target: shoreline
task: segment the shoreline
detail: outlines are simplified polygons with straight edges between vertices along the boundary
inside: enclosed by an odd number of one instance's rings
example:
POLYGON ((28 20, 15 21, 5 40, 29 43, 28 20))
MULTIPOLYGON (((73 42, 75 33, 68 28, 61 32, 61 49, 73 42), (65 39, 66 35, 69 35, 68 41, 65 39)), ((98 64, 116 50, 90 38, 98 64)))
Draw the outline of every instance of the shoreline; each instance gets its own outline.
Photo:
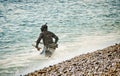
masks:
POLYGON ((96 75, 103 76, 115 76, 120 75, 120 44, 116 44, 112 46, 110 46, 101 50, 99 50, 89 53, 80 55, 70 59, 57 64, 51 65, 48 67, 44 67, 43 69, 37 70, 33 72, 29 73, 23 76, 52 76, 50 75, 55 76, 74 76, 72 75, 78 76, 83 75, 92 76, 96 75))

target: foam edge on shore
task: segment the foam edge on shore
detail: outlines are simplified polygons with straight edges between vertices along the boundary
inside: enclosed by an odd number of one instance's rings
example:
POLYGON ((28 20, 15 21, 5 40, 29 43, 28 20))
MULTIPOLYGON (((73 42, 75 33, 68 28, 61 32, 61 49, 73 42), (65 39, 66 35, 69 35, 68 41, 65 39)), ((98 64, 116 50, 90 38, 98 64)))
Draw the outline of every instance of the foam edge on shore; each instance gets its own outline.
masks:
POLYGON ((119 76, 120 74, 120 43, 118 44, 116 44, 112 46, 110 46, 101 50, 93 51, 95 52, 80 55, 68 60, 62 62, 54 65, 50 65, 49 67, 44 67, 43 69, 37 70, 33 72, 29 73, 23 76, 82 76, 80 75, 87 76, 95 76, 93 75, 98 76, 119 76))

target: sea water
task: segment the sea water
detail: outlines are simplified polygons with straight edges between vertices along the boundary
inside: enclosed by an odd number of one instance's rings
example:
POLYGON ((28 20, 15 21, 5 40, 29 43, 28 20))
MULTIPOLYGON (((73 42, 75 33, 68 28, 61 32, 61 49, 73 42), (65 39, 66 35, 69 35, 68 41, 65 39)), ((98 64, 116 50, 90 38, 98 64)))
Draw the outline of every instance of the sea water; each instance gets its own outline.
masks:
MULTIPOLYGON (((112 45, 116 43, 120 43, 120 0, 0 0, 0 76, 15 76, 24 75, 28 73, 28 72, 32 72, 36 70, 41 69, 50 65, 56 64, 60 62, 64 61, 73 57, 100 49, 104 48, 110 45, 112 45), (40 28, 44 23, 48 23, 48 30, 53 32, 59 37, 58 46, 51 58, 48 58, 43 55, 40 55, 40 51, 37 51, 33 46, 32 48, 32 44, 34 44, 38 37, 40 32, 40 28)), ((39 47, 43 47, 42 43, 39 47)))

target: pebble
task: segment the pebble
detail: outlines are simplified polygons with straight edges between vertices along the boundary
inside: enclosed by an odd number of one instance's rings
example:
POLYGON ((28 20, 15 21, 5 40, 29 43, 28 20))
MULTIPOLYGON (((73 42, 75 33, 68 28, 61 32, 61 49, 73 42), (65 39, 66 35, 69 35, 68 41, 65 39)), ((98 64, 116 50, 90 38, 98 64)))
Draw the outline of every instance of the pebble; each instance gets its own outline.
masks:
POLYGON ((94 52, 81 55, 75 57, 69 60, 64 61, 60 63, 47 67, 44 68, 34 72, 30 73, 24 76, 120 76, 120 44, 115 44, 115 45, 107 47, 107 48, 100 50, 94 51, 94 52))

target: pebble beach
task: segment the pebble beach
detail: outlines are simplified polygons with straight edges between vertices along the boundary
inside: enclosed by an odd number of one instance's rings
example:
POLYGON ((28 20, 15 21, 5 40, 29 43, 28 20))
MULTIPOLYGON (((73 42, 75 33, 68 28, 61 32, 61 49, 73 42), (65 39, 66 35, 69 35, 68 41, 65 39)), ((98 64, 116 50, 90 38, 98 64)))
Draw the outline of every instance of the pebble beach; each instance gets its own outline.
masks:
POLYGON ((44 67, 43 69, 37 70, 33 72, 29 73, 23 76, 120 76, 120 44, 116 44, 112 46, 110 46, 101 50, 93 51, 95 52, 80 55, 73 58, 69 60, 66 60, 60 63, 53 65, 48 66, 50 67, 44 67))

